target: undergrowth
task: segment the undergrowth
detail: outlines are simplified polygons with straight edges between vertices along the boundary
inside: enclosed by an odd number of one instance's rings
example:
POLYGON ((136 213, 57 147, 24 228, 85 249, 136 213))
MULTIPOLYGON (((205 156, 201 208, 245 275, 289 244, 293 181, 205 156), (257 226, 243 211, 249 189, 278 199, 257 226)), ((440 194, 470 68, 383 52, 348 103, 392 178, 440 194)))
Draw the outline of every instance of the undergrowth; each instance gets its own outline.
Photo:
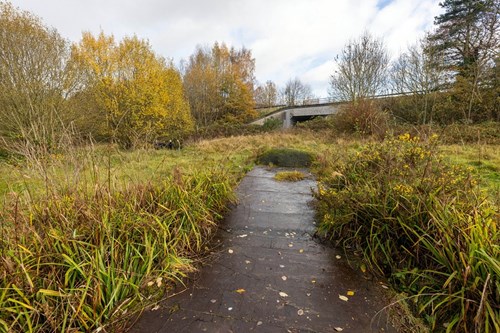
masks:
POLYGON ((407 134, 378 143, 368 144, 344 161, 332 164, 330 171, 322 170, 323 177, 315 194, 318 200, 319 230, 325 237, 345 247, 362 252, 365 260, 373 272, 388 277, 399 291, 406 293, 416 312, 423 316, 433 331, 460 332, 500 332, 500 236, 498 225, 500 218, 498 210, 479 189, 473 169, 445 163, 436 152, 437 143, 434 136, 424 142, 407 134))

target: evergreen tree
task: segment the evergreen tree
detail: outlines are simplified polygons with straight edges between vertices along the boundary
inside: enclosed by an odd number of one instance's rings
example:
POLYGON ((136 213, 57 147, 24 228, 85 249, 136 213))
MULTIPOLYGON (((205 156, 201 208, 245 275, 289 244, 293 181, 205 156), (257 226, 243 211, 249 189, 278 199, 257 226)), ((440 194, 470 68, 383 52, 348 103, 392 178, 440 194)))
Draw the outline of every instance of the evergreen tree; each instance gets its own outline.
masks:
POLYGON ((436 42, 436 47, 444 53, 446 57, 446 64, 456 71, 462 76, 468 76, 473 75, 476 67, 492 60, 495 53, 498 53, 499 41, 499 12, 500 2, 497 0, 446 0, 439 5, 446 11, 435 18, 435 22, 437 29, 435 33, 431 35, 431 39, 436 42))
POLYGON ((451 91, 455 101, 455 108, 460 111, 463 118, 467 121, 478 120, 485 107, 483 96, 486 90, 491 88, 487 82, 492 69, 495 65, 494 59, 499 55, 500 31, 500 0, 446 0, 439 5, 446 11, 435 18, 436 31, 429 36, 432 47, 432 52, 439 52, 443 60, 442 66, 455 78, 451 91))

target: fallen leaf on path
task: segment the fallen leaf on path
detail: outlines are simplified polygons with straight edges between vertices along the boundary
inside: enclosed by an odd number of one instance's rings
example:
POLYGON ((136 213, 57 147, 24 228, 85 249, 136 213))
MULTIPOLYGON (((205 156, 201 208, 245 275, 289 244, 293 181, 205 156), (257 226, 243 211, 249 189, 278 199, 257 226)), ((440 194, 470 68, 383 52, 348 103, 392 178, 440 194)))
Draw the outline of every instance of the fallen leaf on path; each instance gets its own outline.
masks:
POLYGON ((286 276, 282 276, 281 278, 284 282, 285 280, 286 282, 287 278, 286 276))
POLYGON ((279 295, 282 297, 288 297, 288 294, 284 292, 279 292, 279 295))
POLYGON ((211 299, 210 302, 214 304, 215 303, 218 301, 215 299, 211 299))
POLYGON ((348 301, 348 297, 341 295, 339 295, 339 299, 340 299, 344 301, 348 301))
POLYGON ((336 259, 341 259, 341 256, 340 255, 336 255, 336 259))
POLYGON ((299 253, 303 253, 304 251, 304 249, 300 249, 299 252, 299 253))
POLYGON ((353 291, 348 291, 347 294, 347 296, 354 296, 355 294, 355 292, 353 291))
POLYGON ((312 280, 311 283, 315 284, 316 282, 316 280, 312 280))
POLYGON ((238 293, 241 294, 245 293, 246 290, 241 288, 241 289, 234 290, 238 293))
POLYGON ((335 329, 334 327, 335 331, 339 332, 343 331, 343 328, 339 327, 335 327, 335 329))
POLYGON ((252 262, 248 260, 245 260, 246 265, 247 264, 250 264, 252 262))
POLYGON ((263 322, 262 321, 258 321, 257 324, 257 326, 259 326, 263 324, 263 322))

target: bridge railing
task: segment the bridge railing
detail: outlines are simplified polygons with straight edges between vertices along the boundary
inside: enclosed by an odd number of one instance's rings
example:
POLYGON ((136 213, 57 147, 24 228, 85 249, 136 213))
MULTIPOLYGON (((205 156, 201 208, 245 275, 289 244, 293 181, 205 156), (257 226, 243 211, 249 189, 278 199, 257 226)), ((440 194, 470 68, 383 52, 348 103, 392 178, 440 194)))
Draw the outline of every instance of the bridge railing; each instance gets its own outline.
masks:
MULTIPOLYGON (((256 107, 256 109, 267 108, 272 108, 295 107, 313 105, 329 104, 338 103, 347 103, 351 100, 344 100, 331 97, 320 97, 318 98, 314 98, 301 100, 292 105, 283 104, 279 104, 270 106, 262 106, 256 107)), ((411 92, 398 92, 381 94, 373 95, 366 98, 368 99, 378 99, 396 97, 406 96, 427 93, 423 91, 413 91, 411 92)))

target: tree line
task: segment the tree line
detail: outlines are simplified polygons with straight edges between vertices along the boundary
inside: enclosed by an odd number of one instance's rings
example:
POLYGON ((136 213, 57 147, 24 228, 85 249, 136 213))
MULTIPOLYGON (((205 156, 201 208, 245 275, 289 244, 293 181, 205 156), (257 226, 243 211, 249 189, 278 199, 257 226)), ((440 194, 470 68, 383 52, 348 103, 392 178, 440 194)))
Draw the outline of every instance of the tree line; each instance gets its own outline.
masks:
MULTIPOLYGON (((68 42, 54 29, 48 27, 34 14, 15 7, 8 2, 0 2, 0 139, 3 147, 46 150, 65 144, 70 132, 99 141, 112 140, 127 148, 160 138, 183 138, 197 129, 219 123, 245 123, 256 117, 255 105, 273 105, 278 103, 276 86, 270 82, 263 87, 257 86, 255 78, 255 61, 250 50, 245 48, 238 49, 217 43, 210 47, 197 47, 194 53, 177 69, 171 60, 156 54, 147 40, 134 36, 116 40, 114 36, 101 33, 95 35, 83 31, 81 40, 75 43, 68 42)), ((311 88, 297 79, 291 80, 280 96, 290 105, 311 96, 311 88)))
MULTIPOLYGON (((131 147, 160 138, 182 138, 201 128, 222 123, 243 124, 256 117, 255 107, 267 107, 279 104, 296 105, 314 97, 311 87, 294 77, 280 88, 271 80, 259 85, 255 78, 255 60, 250 49, 230 47, 223 43, 197 47, 193 54, 177 68, 172 61, 155 53, 148 41, 134 36, 116 40, 113 35, 84 33, 78 43, 69 43, 54 29, 48 27, 35 15, 17 8, 8 2, 0 2, 0 139, 3 147, 19 146, 49 150, 64 143, 74 133, 98 140, 112 140, 124 147, 131 147)), ((435 30, 391 62, 383 41, 367 33, 349 41, 335 59, 336 69, 330 80, 330 97, 355 103, 390 89, 407 96, 385 102, 384 107, 403 120, 417 123, 462 121, 500 120, 499 101, 499 0, 445 0, 441 5, 445 12, 435 19, 435 30)))
POLYGON ((387 50, 382 40, 365 32, 360 38, 349 41, 335 60, 337 68, 330 80, 330 95, 339 100, 358 102, 388 91, 405 96, 384 101, 381 105, 402 120, 416 124, 437 123, 448 123, 458 121, 469 123, 487 120, 500 121, 500 52, 500 0, 446 0, 439 4, 445 12, 435 18, 435 29, 418 42, 410 46, 390 63, 387 50))

